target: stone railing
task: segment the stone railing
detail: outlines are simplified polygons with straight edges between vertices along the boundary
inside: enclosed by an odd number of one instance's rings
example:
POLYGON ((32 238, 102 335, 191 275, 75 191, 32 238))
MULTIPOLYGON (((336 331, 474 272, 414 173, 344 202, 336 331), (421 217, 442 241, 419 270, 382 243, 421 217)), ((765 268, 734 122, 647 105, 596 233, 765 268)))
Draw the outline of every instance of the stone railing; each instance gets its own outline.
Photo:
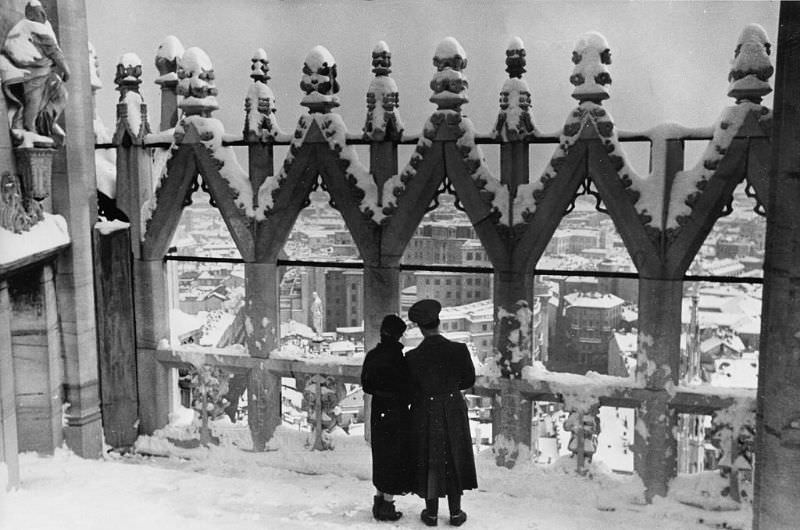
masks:
POLYGON ((259 405, 249 410, 256 449, 261 448, 279 422, 280 374, 302 369, 269 358, 278 343, 278 256, 309 193, 322 184, 342 216, 363 260, 365 343, 374 344, 381 315, 399 310, 400 260, 422 217, 443 189, 453 191, 477 232, 494 268, 495 374, 478 381, 479 392, 496 397, 498 464, 513 466, 522 446, 530 446, 530 406, 533 399, 560 400, 586 415, 603 403, 636 408, 635 464, 649 497, 666 494, 669 480, 676 474, 676 414, 721 410, 753 413, 752 393, 710 395, 702 389, 679 387, 682 279, 716 220, 728 210, 734 188, 746 179, 759 205, 766 204, 771 112, 760 101, 770 90, 769 44, 763 29, 753 24, 743 30, 730 73, 729 95, 735 101, 712 127, 694 130, 666 124, 640 133, 621 133, 603 103, 610 95, 611 49, 603 36, 593 32, 580 37, 573 52, 572 97, 577 100, 558 136, 543 136, 534 126, 531 91, 523 77, 526 53, 521 39, 513 38, 506 53, 508 79, 501 88, 497 125, 481 135, 461 110, 467 102, 466 52, 454 38, 443 39, 434 53, 430 100, 436 107, 418 135, 408 135, 398 112, 398 87, 391 77, 391 53, 384 42, 373 49, 373 79, 368 86, 366 124, 352 135, 336 109, 340 82, 334 57, 321 45, 311 49, 302 66, 300 104, 308 110, 288 134, 277 123, 266 52, 258 49, 253 56, 242 134, 230 135, 212 114, 219 106, 212 62, 200 48, 184 48, 172 36, 160 46, 156 62, 162 91, 160 132, 150 134, 144 104, 138 91, 141 62, 132 54, 123 55, 116 75, 121 95, 113 144, 117 151, 117 206, 131 221, 139 381, 142 428, 148 433, 166 422, 165 373, 173 361, 157 345, 168 333, 167 277, 164 260, 183 208, 200 185, 220 211, 245 264, 246 288, 245 310, 247 359, 237 361, 248 374, 250 398, 259 405), (639 273, 638 367, 630 379, 599 382, 585 375, 566 381, 532 371, 533 357, 525 309, 533 305, 533 270, 563 216, 580 193, 591 193, 612 219, 639 273), (639 175, 629 162, 621 145, 628 140, 651 143, 651 171, 639 175), (555 150, 542 176, 529 175, 531 143, 554 143, 555 150), (708 139, 708 147, 693 169, 684 170, 684 141, 708 139), (500 175, 493 175, 483 158, 480 144, 497 144, 500 149, 500 175), (414 152, 403 168, 398 165, 398 145, 414 145, 414 152), (288 155, 275 170, 274 146, 288 146, 288 155), (369 146, 369 168, 360 161, 353 145, 369 146), (247 146, 246 168, 238 163, 232 146, 247 146), (153 169, 151 149, 161 149, 165 163, 153 169), (150 171, 159 171, 156 187, 150 171))

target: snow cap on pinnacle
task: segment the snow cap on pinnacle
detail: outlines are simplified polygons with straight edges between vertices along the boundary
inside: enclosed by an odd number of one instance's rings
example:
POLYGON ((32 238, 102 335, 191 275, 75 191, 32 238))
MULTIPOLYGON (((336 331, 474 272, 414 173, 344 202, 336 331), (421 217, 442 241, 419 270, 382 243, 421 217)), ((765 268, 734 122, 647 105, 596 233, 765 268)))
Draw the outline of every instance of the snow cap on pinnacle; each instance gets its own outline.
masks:
POLYGON ((173 35, 168 35, 159 46, 156 53, 156 58, 175 59, 181 57, 184 52, 184 47, 178 38, 173 35))
POLYGON ((519 36, 513 36, 509 42, 507 49, 508 51, 515 50, 524 50, 524 44, 522 40, 519 36))
POLYGON ((122 65, 126 67, 137 66, 142 66, 142 62, 138 55, 132 52, 128 52, 121 55, 118 60, 116 64, 122 65))
POLYGON ((387 43, 385 41, 381 40, 375 46, 372 51, 373 55, 384 53, 390 53, 390 50, 387 43))
POLYGON ((142 68, 142 63, 140 58, 135 53, 129 52, 121 55, 118 59, 114 81, 117 86, 117 90, 123 90, 122 86, 127 90, 132 89, 138 91, 138 86, 141 82, 142 68))
POLYGON ((183 54, 179 61, 179 67, 186 74, 199 73, 205 71, 213 71, 213 66, 211 60, 204 50, 198 47, 189 47, 183 54))
POLYGON ((572 61, 575 65, 569 81, 576 87, 571 95, 580 102, 591 101, 598 103, 609 97, 609 86, 612 81, 607 65, 611 65, 611 52, 607 41, 604 36, 597 32, 591 31, 582 35, 575 44, 572 55, 572 61))
POLYGON ((455 70, 461 70, 467 67, 467 56, 464 49, 454 37, 445 37, 437 46, 433 60, 434 65, 439 70, 449 67, 455 70))
POLYGON ((266 51, 262 47, 255 50, 251 59, 251 72, 250 77, 255 81, 259 81, 265 83, 270 79, 269 74, 269 63, 266 51))
POLYGON ((521 78, 525 71, 526 61, 525 57, 526 53, 522 39, 516 36, 511 39, 508 45, 506 52, 506 71, 509 75, 510 78, 521 78))
POLYGON ((305 59, 305 65, 314 72, 318 71, 324 67, 331 67, 336 64, 334 57, 328 49, 321 45, 317 45, 310 50, 305 59))
POLYGON ((730 82, 728 95, 739 100, 745 99, 758 103, 763 96, 771 92, 768 80, 774 74, 774 69, 770 61, 771 44, 763 27, 757 24, 749 24, 743 30, 738 39, 728 78, 730 82))

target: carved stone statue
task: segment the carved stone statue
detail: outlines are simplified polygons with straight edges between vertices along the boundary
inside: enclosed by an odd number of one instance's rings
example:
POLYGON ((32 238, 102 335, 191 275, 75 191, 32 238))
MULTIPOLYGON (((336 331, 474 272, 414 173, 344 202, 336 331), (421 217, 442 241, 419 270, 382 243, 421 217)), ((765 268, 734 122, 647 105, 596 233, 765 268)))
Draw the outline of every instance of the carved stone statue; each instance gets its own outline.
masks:
POLYGON ((312 296, 313 300, 311 306, 312 326, 315 332, 319 335, 323 332, 323 305, 322 301, 317 292, 313 292, 312 296))
POLYGON ((66 104, 67 93, 63 83, 69 79, 69 70, 53 29, 39 0, 30 0, 25 8, 25 17, 12 27, 0 49, 0 75, 4 92, 9 102, 9 114, 11 129, 19 129, 59 140, 63 138, 64 132, 56 123, 66 104))
POLYGON ((4 172, 0 178, 0 227, 15 233, 20 233, 29 229, 32 224, 31 220, 24 208, 23 202, 17 177, 8 172, 4 172))

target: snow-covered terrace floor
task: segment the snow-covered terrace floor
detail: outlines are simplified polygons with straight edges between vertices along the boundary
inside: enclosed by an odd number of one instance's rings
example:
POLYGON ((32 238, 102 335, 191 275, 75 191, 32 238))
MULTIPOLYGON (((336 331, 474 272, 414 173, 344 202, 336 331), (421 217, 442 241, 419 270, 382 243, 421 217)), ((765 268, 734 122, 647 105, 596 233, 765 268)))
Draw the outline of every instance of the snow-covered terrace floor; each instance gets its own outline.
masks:
MULTIPOLYGON (((249 452, 246 431, 232 429, 219 448, 186 450, 183 458, 109 455, 103 460, 84 460, 65 450, 58 450, 54 457, 21 454, 22 488, 0 495, 0 528, 7 530, 63 530, 179 528, 197 530, 239 529, 424 528, 418 517, 423 502, 412 495, 399 498, 396 505, 406 514, 398 523, 376 523, 371 517, 370 456, 360 433, 337 436, 335 451, 310 452, 302 446, 306 434, 281 426, 267 453, 249 452)), ((585 478, 574 473, 574 461, 567 457, 546 468, 521 463, 512 470, 495 467, 489 448, 477 456, 480 489, 465 493, 463 508, 469 513, 466 529, 638 529, 749 528, 752 515, 748 505, 738 511, 705 511, 676 501, 677 497, 719 508, 729 506, 716 494, 726 483, 712 472, 697 480, 676 484, 670 497, 646 506, 641 502, 636 478, 609 474, 594 466, 585 478)), ((439 526, 450 527, 441 512, 439 526)))

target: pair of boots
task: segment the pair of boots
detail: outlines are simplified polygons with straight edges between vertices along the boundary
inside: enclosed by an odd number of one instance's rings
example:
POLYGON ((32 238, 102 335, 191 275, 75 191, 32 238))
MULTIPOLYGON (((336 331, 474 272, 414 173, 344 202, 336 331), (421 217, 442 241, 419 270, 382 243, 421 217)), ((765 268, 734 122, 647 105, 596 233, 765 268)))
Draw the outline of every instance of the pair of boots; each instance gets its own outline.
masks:
MULTIPOLYGON (((429 513, 428 509, 423 509, 420 516, 425 525, 430 526, 437 526, 438 524, 437 513, 429 513)), ((451 526, 461 526, 467 519, 467 514, 463 510, 459 510, 459 512, 453 515, 451 514, 449 522, 451 526)))
POLYGON ((374 500, 372 512, 374 518, 379 521, 396 521, 400 519, 403 514, 395 509, 394 501, 386 501, 382 495, 375 495, 373 498, 374 500))
MULTIPOLYGON (((450 513, 450 517, 449 522, 451 526, 461 526, 467 519, 467 515, 461 508, 461 495, 456 493, 448 495, 448 505, 450 513)), ((438 512, 438 498, 426 499, 426 508, 421 512, 420 517, 424 524, 428 526, 438 526, 437 516, 438 512)))

